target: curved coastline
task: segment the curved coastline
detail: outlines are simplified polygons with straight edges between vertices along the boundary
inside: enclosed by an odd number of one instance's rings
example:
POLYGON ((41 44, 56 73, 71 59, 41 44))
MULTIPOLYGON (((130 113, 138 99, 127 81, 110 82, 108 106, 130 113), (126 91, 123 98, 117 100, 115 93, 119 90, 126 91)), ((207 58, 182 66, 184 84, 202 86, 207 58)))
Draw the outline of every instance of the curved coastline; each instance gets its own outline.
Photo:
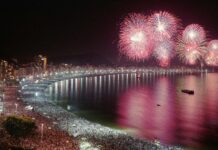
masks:
MULTIPOLYGON (((82 142, 86 141, 90 141, 96 145, 96 149, 107 149, 107 144, 110 148, 119 150, 123 149, 128 150, 154 149, 176 149, 181 150, 181 147, 164 145, 157 141, 149 141, 142 139, 136 138, 130 135, 123 131, 117 129, 113 129, 99 124, 97 123, 91 122, 72 113, 55 104, 50 100, 46 99, 45 90, 52 84, 61 80, 60 78, 52 79, 43 79, 37 82, 30 82, 27 80, 21 83, 21 86, 29 85, 27 89, 22 89, 21 92, 23 96, 23 101, 28 105, 33 106, 35 111, 48 118, 52 120, 55 125, 61 130, 68 132, 72 136, 76 138, 82 142), (40 96, 36 97, 35 93, 38 92, 40 96), (28 88, 32 89, 28 92, 28 88), (28 96, 24 96, 27 94, 28 96)), ((78 75, 79 74, 69 77, 74 78, 92 76, 97 76, 93 74, 86 75, 82 74, 78 75)), ((102 73, 97 75, 103 75, 102 73)), ((65 78, 65 80, 70 78, 65 78)))

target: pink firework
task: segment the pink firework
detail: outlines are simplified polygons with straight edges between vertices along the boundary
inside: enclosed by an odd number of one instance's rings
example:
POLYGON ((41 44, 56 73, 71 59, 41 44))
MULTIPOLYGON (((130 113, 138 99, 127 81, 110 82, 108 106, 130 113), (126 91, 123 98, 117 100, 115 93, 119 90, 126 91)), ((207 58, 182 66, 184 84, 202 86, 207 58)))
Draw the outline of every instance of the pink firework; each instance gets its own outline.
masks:
POLYGON ((174 37, 177 32, 179 25, 179 19, 176 18, 176 17, 169 13, 164 11, 160 11, 151 15, 148 20, 148 25, 150 30, 152 34, 153 39, 155 39, 155 41, 161 41, 166 39, 170 39, 174 37))
POLYGON ((205 57, 205 63, 209 66, 217 66, 218 64, 218 58, 217 54, 211 51, 209 51, 205 57))
POLYGON ((213 40, 209 42, 207 48, 208 51, 205 57, 205 61, 207 65, 212 66, 217 66, 218 64, 218 40, 213 40))
POLYGON ((134 14, 129 14, 128 16, 121 25, 119 45, 121 54, 122 54, 126 55, 129 59, 136 60, 141 60, 146 59, 150 56, 152 48, 152 42, 150 38, 148 33, 149 33, 146 27, 147 23, 147 20, 145 16, 140 14, 138 14, 132 13, 134 14))
POLYGON ((197 60, 199 60, 203 57, 206 52, 206 35, 204 29, 199 25, 195 24, 191 24, 186 27, 182 33, 181 37, 179 37, 177 48, 178 55, 181 59, 184 62, 191 65, 196 64, 197 60))
POLYGON ((213 51, 218 52, 218 40, 213 40, 209 42, 207 47, 208 51, 213 51))
POLYGON ((162 42, 157 42, 154 49, 154 55, 153 53, 154 57, 158 60, 160 66, 165 67, 169 66, 171 58, 173 57, 175 53, 174 52, 174 43, 171 41, 167 40, 162 42))
POLYGON ((187 43, 202 43, 200 42, 205 41, 206 35, 205 30, 200 25, 196 24, 190 24, 192 25, 188 25, 185 29, 182 34, 183 41, 187 43))

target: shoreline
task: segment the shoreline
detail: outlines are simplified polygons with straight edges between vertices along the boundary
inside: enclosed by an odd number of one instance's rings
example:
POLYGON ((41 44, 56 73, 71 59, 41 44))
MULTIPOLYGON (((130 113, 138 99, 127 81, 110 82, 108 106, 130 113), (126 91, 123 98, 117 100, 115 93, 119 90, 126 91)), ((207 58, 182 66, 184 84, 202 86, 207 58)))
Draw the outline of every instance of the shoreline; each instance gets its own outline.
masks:
POLYGON ((53 123, 57 125, 57 126, 60 130, 68 132, 69 135, 75 137, 81 144, 82 140, 87 142, 91 141, 93 142, 89 144, 91 144, 96 142, 95 147, 101 149, 105 149, 128 150, 152 149, 169 149, 182 150, 182 148, 174 146, 169 146, 163 145, 158 142, 151 142, 130 136, 126 132, 119 130, 114 129, 100 125, 100 124, 88 121, 85 119, 81 118, 66 110, 50 102, 42 102, 38 101, 37 103, 31 102, 31 99, 24 99, 25 102, 29 105, 35 106, 35 107, 34 111, 38 112, 38 113, 47 118, 53 120, 53 123))
MULTIPOLYGON (((142 139, 136 138, 123 131, 117 129, 113 129, 99 124, 97 123, 91 122, 74 114, 55 104, 50 100, 45 100, 45 97, 37 97, 37 100, 34 94, 30 97, 21 99, 27 104, 34 107, 34 110, 43 116, 53 121, 53 125, 54 124, 61 130, 67 132, 71 136, 72 136, 78 140, 80 144, 80 149, 83 149, 83 147, 91 147, 94 149, 101 149, 105 150, 109 149, 124 150, 131 150, 152 149, 156 149, 160 150, 165 149, 171 149, 180 150, 184 148, 176 146, 171 146, 162 144, 158 141, 153 142, 142 139)), ((27 86, 31 87, 31 83, 27 86)), ((48 80, 43 81, 47 83, 48 80)), ((43 84, 42 80, 41 84, 43 84)))

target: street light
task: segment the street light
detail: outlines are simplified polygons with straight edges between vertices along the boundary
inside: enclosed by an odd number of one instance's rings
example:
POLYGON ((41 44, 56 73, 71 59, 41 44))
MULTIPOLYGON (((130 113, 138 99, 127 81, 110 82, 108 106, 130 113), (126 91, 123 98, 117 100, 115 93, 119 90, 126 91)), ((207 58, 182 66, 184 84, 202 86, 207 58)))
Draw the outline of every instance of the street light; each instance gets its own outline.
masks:
POLYGON ((34 101, 35 99, 34 103, 36 104, 36 99, 39 95, 39 93, 37 91, 35 94, 35 97, 34 101))
POLYGON ((41 142, 43 138, 44 125, 42 122, 41 127, 41 142))
MULTIPOLYGON (((69 116, 66 117, 67 121, 67 132, 69 132, 69 116)), ((70 111, 71 110, 71 106, 69 105, 67 105, 67 110, 70 111)))
POLYGON ((15 103, 15 114, 17 114, 17 109, 18 105, 19 104, 15 103))

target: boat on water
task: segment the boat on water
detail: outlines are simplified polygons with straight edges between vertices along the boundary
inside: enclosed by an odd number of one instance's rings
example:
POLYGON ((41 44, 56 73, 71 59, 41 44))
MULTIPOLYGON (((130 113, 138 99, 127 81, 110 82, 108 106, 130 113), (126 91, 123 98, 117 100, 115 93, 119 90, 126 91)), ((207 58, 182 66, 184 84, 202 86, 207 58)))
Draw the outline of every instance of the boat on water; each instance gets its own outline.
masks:
POLYGON ((182 89, 181 91, 184 93, 192 95, 194 94, 194 90, 182 89))

